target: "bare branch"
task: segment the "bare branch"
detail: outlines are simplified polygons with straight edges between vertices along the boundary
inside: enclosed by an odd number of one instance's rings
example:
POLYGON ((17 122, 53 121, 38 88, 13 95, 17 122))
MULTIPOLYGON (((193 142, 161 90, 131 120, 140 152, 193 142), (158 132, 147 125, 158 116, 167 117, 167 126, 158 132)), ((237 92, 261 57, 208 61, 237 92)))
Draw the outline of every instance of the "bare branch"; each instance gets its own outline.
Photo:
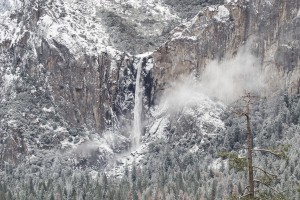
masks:
POLYGON ((242 199, 247 197, 252 193, 247 193, 247 194, 240 196, 239 199, 242 199))
POLYGON ((249 192, 249 187, 251 186, 248 185, 243 189, 242 194, 244 194, 245 190, 248 190, 249 192))
POLYGON ((254 180, 254 181, 264 185, 265 186, 279 194, 282 194, 282 192, 280 192, 272 187, 266 184, 259 180, 255 179, 254 180))
POLYGON ((266 174, 266 175, 271 176, 275 178, 277 178, 277 175, 271 173, 259 167, 255 166, 252 166, 255 168, 260 170, 266 174))
POLYGON ((241 112, 236 111, 232 111, 232 112, 240 117, 243 116, 247 116, 248 114, 244 111, 239 111, 241 112))

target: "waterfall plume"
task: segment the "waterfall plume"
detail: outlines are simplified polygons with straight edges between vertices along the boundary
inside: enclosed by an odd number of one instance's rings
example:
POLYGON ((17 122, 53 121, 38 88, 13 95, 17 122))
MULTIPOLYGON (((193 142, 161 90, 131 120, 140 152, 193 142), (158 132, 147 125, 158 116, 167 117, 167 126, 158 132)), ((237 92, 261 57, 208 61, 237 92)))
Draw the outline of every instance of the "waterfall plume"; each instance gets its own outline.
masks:
POLYGON ((131 136, 132 142, 132 147, 135 148, 139 146, 140 142, 142 129, 141 124, 142 103, 142 94, 141 77, 142 65, 143 59, 142 56, 136 66, 137 70, 136 79, 135 92, 135 96, 134 115, 134 123, 132 132, 131 136))

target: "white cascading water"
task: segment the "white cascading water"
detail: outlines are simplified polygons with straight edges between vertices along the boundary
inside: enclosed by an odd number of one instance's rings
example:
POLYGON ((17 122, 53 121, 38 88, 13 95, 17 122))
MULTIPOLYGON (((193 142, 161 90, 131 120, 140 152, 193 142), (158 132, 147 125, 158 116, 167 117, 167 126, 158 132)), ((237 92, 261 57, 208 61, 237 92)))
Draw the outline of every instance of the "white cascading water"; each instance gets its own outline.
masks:
POLYGON ((133 149, 137 148, 140 144, 141 134, 142 129, 141 126, 141 122, 142 104, 142 89, 141 85, 140 80, 141 75, 143 58, 141 57, 139 62, 137 65, 136 85, 135 88, 135 96, 134 115, 134 123, 133 130, 131 135, 132 141, 132 147, 133 149))

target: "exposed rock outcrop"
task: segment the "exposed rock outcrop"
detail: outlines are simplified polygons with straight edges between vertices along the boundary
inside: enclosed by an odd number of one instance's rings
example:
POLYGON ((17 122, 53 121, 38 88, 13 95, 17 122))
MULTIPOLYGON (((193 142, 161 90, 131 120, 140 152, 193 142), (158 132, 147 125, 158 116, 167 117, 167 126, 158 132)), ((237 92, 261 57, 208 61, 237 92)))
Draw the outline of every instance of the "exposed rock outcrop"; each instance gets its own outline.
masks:
POLYGON ((278 89, 286 89, 291 93, 299 92, 299 59, 300 55, 299 36, 299 8, 300 0, 295 0, 291 1, 282 0, 278 1, 245 1, 229 2, 228 4, 217 6, 211 6, 201 10, 191 22, 184 24, 173 30, 173 35, 169 41, 153 54, 155 64, 153 70, 156 91, 162 90, 170 80, 175 79, 181 74, 193 73, 199 75, 210 61, 215 60, 221 61, 226 58, 233 57, 241 47, 249 48, 252 53, 260 59, 263 68, 266 72, 271 91, 278 91, 278 89))

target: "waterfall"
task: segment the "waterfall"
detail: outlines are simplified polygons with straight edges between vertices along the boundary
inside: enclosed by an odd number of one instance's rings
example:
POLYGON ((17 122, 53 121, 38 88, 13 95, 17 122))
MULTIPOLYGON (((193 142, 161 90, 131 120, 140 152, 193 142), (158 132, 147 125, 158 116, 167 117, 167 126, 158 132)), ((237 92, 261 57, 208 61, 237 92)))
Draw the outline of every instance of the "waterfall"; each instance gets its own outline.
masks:
POLYGON ((131 135, 132 143, 132 148, 134 149, 138 147, 140 143, 142 129, 141 124, 142 105, 142 87, 140 79, 141 75, 143 58, 141 56, 138 64, 137 65, 136 85, 135 88, 135 96, 134 115, 134 123, 133 130, 131 135))

